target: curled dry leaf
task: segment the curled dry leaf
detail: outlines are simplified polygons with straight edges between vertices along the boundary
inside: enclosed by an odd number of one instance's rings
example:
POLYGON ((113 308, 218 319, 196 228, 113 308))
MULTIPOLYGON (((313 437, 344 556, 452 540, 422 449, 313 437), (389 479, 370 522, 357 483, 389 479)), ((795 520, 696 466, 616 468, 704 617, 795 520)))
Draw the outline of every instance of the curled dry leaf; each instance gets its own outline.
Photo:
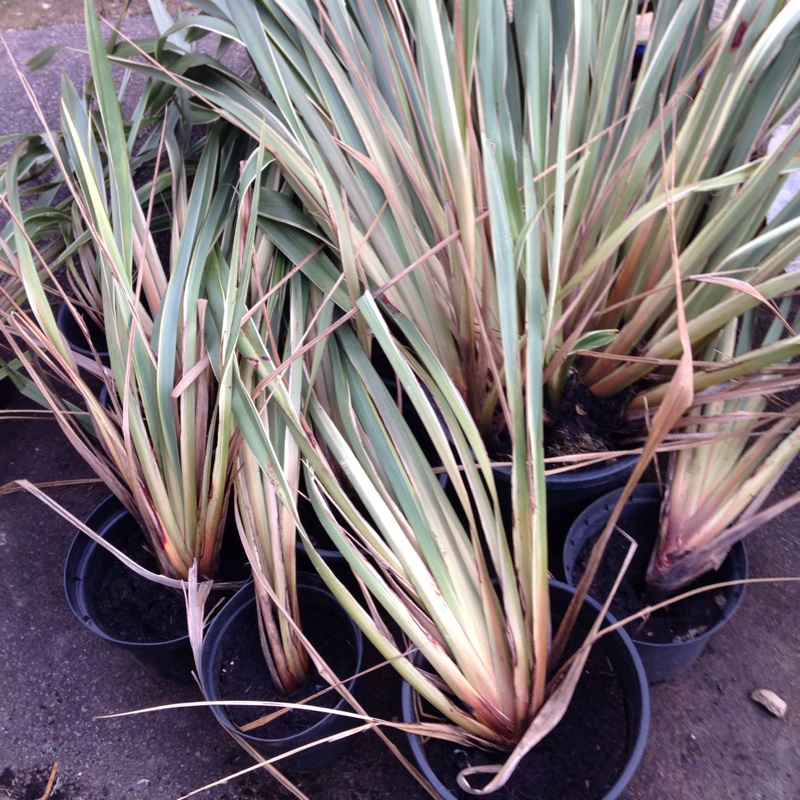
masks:
POLYGON ((787 710, 787 705, 785 701, 774 692, 768 689, 757 689, 751 693, 751 699, 760 704, 776 717, 781 718, 785 717, 787 710))

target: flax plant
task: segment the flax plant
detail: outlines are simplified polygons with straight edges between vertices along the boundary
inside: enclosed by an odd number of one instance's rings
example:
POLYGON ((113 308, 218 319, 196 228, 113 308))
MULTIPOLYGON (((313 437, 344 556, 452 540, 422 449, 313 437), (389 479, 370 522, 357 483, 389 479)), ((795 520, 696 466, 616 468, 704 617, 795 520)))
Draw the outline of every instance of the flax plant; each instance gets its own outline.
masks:
MULTIPOLYGON (((504 784, 520 759, 557 724, 565 710, 585 662, 586 649, 554 673, 549 667, 550 617, 547 580, 546 513, 543 452, 542 353, 543 292, 530 229, 514 246, 507 217, 509 210, 495 161, 489 158, 485 176, 490 195, 494 260, 505 287, 518 268, 524 273, 527 290, 521 308, 512 303, 499 321, 504 407, 512 440, 511 525, 507 528, 492 463, 478 427, 462 396, 412 320, 367 292, 355 301, 359 319, 336 311, 324 295, 311 304, 318 310, 305 317, 308 277, 299 264, 290 282, 284 337, 256 322, 260 312, 248 313, 239 336, 240 370, 233 376, 236 417, 243 439, 242 454, 260 467, 259 481, 241 497, 241 515, 250 514, 249 503, 263 503, 265 553, 276 562, 298 534, 322 578, 384 657, 441 714, 442 722, 411 724, 410 730, 494 749, 503 763, 487 792, 504 784), (304 483, 317 517, 357 577, 365 596, 360 602, 316 552, 307 517, 300 513, 295 451, 286 447, 289 433, 302 460, 304 483), (434 468, 406 422, 394 396, 369 360, 358 337, 365 333, 378 343, 429 436, 443 467, 434 468), (413 660, 408 644, 418 648, 426 664, 413 660), (389 619, 401 629, 402 640, 390 632, 389 619), (442 473, 448 477, 449 491, 441 484, 442 473)), ((248 293, 259 258, 243 259, 238 281, 228 280, 236 302, 248 293)), ((262 197, 259 227, 267 229, 274 218, 262 197)), ((279 608, 288 596, 267 592, 279 608)))
MULTIPOLYGON (((499 771, 490 784, 478 790, 465 772, 459 782, 480 794, 502 787, 522 757, 558 723, 567 707, 585 662, 586 650, 551 672, 549 644, 551 624, 547 589, 544 472, 541 443, 541 411, 525 406, 515 417, 514 501, 509 529, 492 464, 476 426, 461 397, 430 350, 417 340, 412 326, 394 315, 392 320, 419 349, 421 362, 411 361, 397 345, 376 303, 367 295, 358 301, 368 329, 377 337, 444 464, 441 470, 432 467, 398 408, 395 399, 364 354, 354 332, 345 326, 328 340, 338 420, 313 396, 305 419, 296 418, 292 424, 304 455, 305 482, 319 519, 357 577, 367 600, 360 602, 319 557, 298 513, 298 530, 319 573, 379 651, 435 710, 441 720, 408 724, 407 730, 496 751, 499 771), (401 629, 402 639, 391 633, 390 619, 401 629), (413 643, 424 660, 414 659, 408 645, 413 643), (449 491, 440 482, 442 470, 448 476, 449 491)), ((516 349, 521 368, 515 381, 527 379, 537 360, 516 349)))
MULTIPOLYGON (((305 260, 304 271, 323 293, 342 285, 336 301, 348 312, 364 290, 380 291, 385 301, 412 319, 461 392, 485 435, 491 436, 497 424, 498 376, 502 345, 497 335, 499 298, 488 226, 480 129, 475 123, 478 106, 473 91, 480 81, 474 42, 455 50, 464 61, 452 62, 448 54, 455 36, 451 21, 432 3, 417 3, 413 15, 392 4, 369 2, 348 8, 293 2, 260 8, 245 2, 231 15, 223 4, 201 4, 202 13, 175 26, 194 34, 211 31, 246 47, 257 76, 247 84, 218 62, 168 58, 171 80, 186 87, 256 139, 262 136, 262 120, 266 120, 266 144, 298 198, 307 219, 300 230, 278 226, 273 230, 276 245, 294 262, 305 260), (319 244, 332 246, 336 261, 309 257, 319 244)), ((515 186, 522 173, 509 174, 509 153, 498 156, 504 189, 515 186)), ((469 40, 477 36, 477 15, 466 14, 457 35, 469 40)), ((512 208, 514 226, 520 230, 526 217, 521 197, 512 208)), ((487 45, 480 65, 484 76, 492 75, 495 66, 487 45)), ((117 60, 127 64, 122 47, 117 60)), ((362 344, 371 344, 362 330, 362 344)))
MULTIPOLYGON (((733 544, 800 501, 799 491, 763 508, 776 484, 794 461, 800 444, 800 402, 787 404, 779 398, 781 392, 798 387, 797 365, 776 365, 775 372, 747 382, 730 382, 726 396, 717 396, 697 409, 680 436, 682 446, 671 453, 659 533, 647 574, 647 584, 656 596, 673 594, 706 572, 719 567, 733 544), (775 410, 767 411, 770 399, 775 410)), ((729 326, 714 346, 714 358, 726 367, 735 358, 737 350, 750 349, 753 336, 751 325, 745 324, 739 327, 729 326)), ((774 339, 775 325, 765 339, 774 339)))
MULTIPOLYGON (((227 353, 231 367, 228 378, 237 427, 241 425, 241 441, 236 449, 233 480, 237 524, 254 579, 263 653, 275 687, 286 695, 301 687, 308 677, 310 655, 303 635, 297 591, 296 550, 299 541, 297 512, 301 481, 301 448, 292 426, 304 420, 313 382, 320 397, 328 396, 324 382, 315 376, 327 367, 323 357, 334 306, 272 242, 275 213, 281 214, 283 223, 301 218, 293 209, 293 195, 262 143, 241 165, 234 225, 229 230, 230 261, 218 261, 205 277, 211 322, 205 334, 214 364, 227 363, 218 353, 227 353)), ((316 665, 322 675, 330 675, 328 667, 317 660, 316 665)))
MULTIPOLYGON (((307 339, 312 309, 308 282, 300 275, 292 276, 287 259, 275 249, 260 226, 259 205, 283 196, 273 186, 281 180, 274 170, 262 185, 263 160, 253 157, 242 177, 243 188, 249 178, 254 182, 243 195, 241 219, 250 225, 239 230, 240 247, 233 261, 242 274, 228 279, 243 286, 249 309, 243 328, 231 341, 241 340, 241 349, 248 355, 240 357, 239 372, 242 393, 253 403, 253 417, 246 422, 257 426, 279 467, 295 505, 298 497, 301 468, 300 448, 272 398, 272 390, 263 384, 259 366, 266 361, 278 369, 288 402, 302 415, 308 390, 305 358, 293 358, 307 339)), ((276 688, 287 694, 301 687, 308 677, 309 660, 302 637, 296 578, 296 550, 298 542, 295 519, 275 482, 273 470, 264 469, 248 443, 254 436, 249 432, 239 451, 235 467, 235 487, 237 522, 254 578, 264 655, 276 688)))
MULTIPOLYGON (((624 246, 611 250, 615 237, 588 236, 593 252, 585 250, 562 285, 573 299, 574 315, 585 316, 591 304, 599 324, 620 330, 601 358, 584 359, 580 368, 583 379, 598 396, 611 396, 656 374, 669 375, 680 349, 674 287, 669 271, 673 247, 677 250, 689 334, 698 363, 715 335, 748 310, 797 289, 798 274, 783 272, 799 245, 800 198, 794 198, 769 225, 763 221, 788 171, 797 169, 800 128, 798 117, 800 63, 796 57, 800 33, 800 8, 793 2, 732 2, 719 25, 709 28, 710 3, 659 3, 641 70, 629 90, 625 119, 602 147, 607 183, 584 207, 591 209, 579 224, 595 230, 619 228, 628 236, 624 246), (614 269, 602 307, 594 305, 596 270, 614 269), (670 221, 666 210, 653 214, 652 202, 667 183, 673 196, 674 216, 670 221), (784 137, 772 153, 761 155, 772 129, 794 117, 784 137)), ((632 408, 658 404, 662 390, 643 386, 631 404, 632 408)), ((797 337, 793 335, 780 346, 785 357, 797 354, 797 337)), ((753 355, 742 351, 740 376, 758 371, 757 363, 743 364, 753 355)), ((702 363, 697 369, 696 390, 709 388, 702 363)), ((593 173, 583 179, 581 165, 577 166, 576 185, 597 180, 593 173)))
MULTIPOLYGON (((304 271, 323 292, 343 283, 339 301, 348 312, 364 290, 376 292, 413 322, 453 379, 493 450, 503 424, 498 321, 503 309, 487 215, 488 189, 484 176, 489 142, 509 205, 509 221, 516 236, 527 226, 536 229, 540 275, 546 294, 544 329, 548 419, 557 419, 565 382, 579 380, 600 397, 621 397, 635 417, 657 406, 664 390, 649 384, 668 381, 680 356, 667 214, 673 212, 690 339, 696 363, 714 334, 755 305, 794 290, 800 277, 781 270, 800 249, 797 198, 766 227, 764 213, 797 159, 798 116, 772 154, 757 155, 771 130, 793 116, 798 104, 798 9, 792 2, 742 0, 730 4, 720 25, 710 27, 711 1, 659 2, 642 64, 634 78, 635 5, 626 0, 507 4, 470 0, 449 4, 428 0, 389 4, 368 0, 346 5, 293 0, 229 5, 208 0, 196 3, 200 14, 179 20, 172 30, 192 38, 211 33, 245 48, 254 68, 253 80, 244 80, 214 58, 184 57, 166 42, 144 71, 187 89, 256 140, 266 119, 266 142, 306 212, 307 222, 274 231, 276 245, 297 263, 321 245, 333 248, 336 260, 307 258, 304 271)), ((129 43, 115 50, 118 62, 135 69, 129 43)), ((518 280, 513 302, 521 302, 525 286, 518 280)))
POLYGON ((65 78, 62 84, 62 135, 47 134, 60 178, 69 191, 75 237, 73 278, 93 294, 108 341, 110 367, 73 355, 59 331, 48 298, 53 289, 66 299, 67 292, 28 230, 16 186, 18 166, 13 155, 6 176, 7 203, 11 214, 12 265, 24 287, 28 306, 14 305, 4 314, 3 327, 24 372, 40 393, 77 451, 142 525, 165 576, 185 579, 194 562, 204 578, 213 575, 226 518, 235 434, 227 376, 232 360, 223 348, 214 354, 221 361, 213 363, 204 340, 208 302, 203 289, 203 274, 225 260, 225 230, 238 176, 240 138, 222 136, 219 127, 209 132, 199 162, 191 166, 181 111, 174 102, 163 110, 149 199, 143 206, 133 177, 138 129, 125 125, 93 6, 88 3, 86 19, 97 113, 93 112, 65 78), (158 253, 150 226, 155 191, 168 191, 171 219, 168 258, 158 253), (108 408, 101 405, 83 370, 92 367, 111 389, 108 408), (63 386, 78 394, 83 409, 77 409, 65 399, 63 386))
MULTIPOLYGON (((64 182, 52 177, 55 159, 46 136, 40 135, 4 136, 1 143, 13 149, 8 161, 0 166, 0 213, 5 223, 0 238, 2 249, 0 256, 0 309, 5 314, 25 303, 25 289, 17 264, 13 224, 9 219, 9 193, 18 197, 19 218, 23 224, 30 243, 36 246, 40 254, 40 263, 56 267, 68 258, 68 242, 71 238, 70 202, 63 199, 64 182)), ((0 374, 16 384, 21 391, 36 395, 35 390, 20 372, 20 364, 8 347, 3 344, 0 374)), ((41 278, 46 281, 48 269, 41 267, 41 278)))

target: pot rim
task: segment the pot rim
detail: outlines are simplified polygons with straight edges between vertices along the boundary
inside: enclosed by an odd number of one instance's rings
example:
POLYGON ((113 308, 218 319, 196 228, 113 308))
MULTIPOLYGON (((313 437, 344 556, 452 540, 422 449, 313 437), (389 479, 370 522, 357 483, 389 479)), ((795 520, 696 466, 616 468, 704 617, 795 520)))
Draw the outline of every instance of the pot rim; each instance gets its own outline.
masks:
MULTIPOLYGON (((324 725, 329 714, 318 713, 319 719, 312 725, 290 736, 273 738, 256 735, 256 731, 241 731, 230 719, 225 710, 223 699, 219 690, 219 678, 214 667, 211 649, 205 645, 210 641, 218 641, 223 638, 227 630, 241 614, 247 612, 256 601, 254 581, 251 579, 229 600, 209 625, 203 640, 200 668, 200 679, 206 699, 215 703, 210 708, 217 720, 227 729, 248 740, 256 741, 266 747, 308 739, 316 730, 324 725)), ((361 632, 333 595, 316 575, 299 572, 297 576, 298 588, 326 597, 340 608, 342 616, 347 619, 353 632, 353 646, 355 650, 356 662, 354 675, 345 682, 346 689, 352 693, 363 659, 363 639, 361 632)), ((346 699, 340 696, 338 702, 331 710, 340 710, 349 705, 346 699)))
MULTIPOLYGON (((581 512, 570 527, 564 545, 562 562, 568 585, 572 585, 570 581, 572 572, 573 552, 577 555, 582 548, 587 538, 597 532, 597 528, 584 523, 586 517, 601 517, 606 512, 606 519, 610 514, 623 490, 617 489, 606 494, 596 500, 581 512), (579 528, 584 525, 583 531, 579 528)), ((727 624, 742 602, 746 592, 746 584, 740 583, 725 588, 727 602, 720 617, 715 624, 693 638, 678 642, 652 642, 631 637, 636 647, 645 647, 653 651, 692 647, 706 642, 723 627, 727 624)), ((749 572, 749 561, 745 544, 742 539, 732 545, 729 552, 718 569, 728 562, 734 573, 739 572, 745 577, 749 572)), ((632 495, 627 504, 642 506, 661 502, 662 494, 660 485, 655 483, 644 483, 636 486, 632 495)))
MULTIPOLYGON (((77 331, 83 339, 83 334, 74 318, 74 316, 65 302, 63 302, 59 305, 56 315, 56 319, 57 327, 66 340, 70 348, 76 353, 93 360, 95 356, 90 347, 85 346, 77 341, 73 331, 77 331)), ((96 348, 97 355, 103 363, 108 363, 110 354, 105 343, 105 349, 100 348, 96 348)))
MULTIPOLYGON (((122 639, 118 638, 99 625, 89 613, 78 587, 83 582, 88 563, 99 553, 106 550, 82 531, 78 531, 72 541, 65 560, 63 579, 66 598, 69 606, 75 616, 86 628, 106 641, 126 649, 136 649, 142 651, 188 642, 189 638, 188 632, 178 637, 141 642, 122 639)), ((104 500, 87 516, 85 523, 94 529, 98 535, 103 536, 117 523, 126 516, 134 518, 115 496, 111 495, 104 500)))

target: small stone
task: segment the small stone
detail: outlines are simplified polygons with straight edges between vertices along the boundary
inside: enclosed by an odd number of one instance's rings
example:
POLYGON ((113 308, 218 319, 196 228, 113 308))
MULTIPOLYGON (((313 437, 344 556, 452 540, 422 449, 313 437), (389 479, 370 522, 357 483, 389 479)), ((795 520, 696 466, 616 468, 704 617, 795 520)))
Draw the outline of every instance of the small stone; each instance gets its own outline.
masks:
POLYGON ((785 717, 787 710, 787 706, 786 702, 770 689, 757 689, 751 693, 751 699, 760 704, 776 717, 781 718, 785 717))

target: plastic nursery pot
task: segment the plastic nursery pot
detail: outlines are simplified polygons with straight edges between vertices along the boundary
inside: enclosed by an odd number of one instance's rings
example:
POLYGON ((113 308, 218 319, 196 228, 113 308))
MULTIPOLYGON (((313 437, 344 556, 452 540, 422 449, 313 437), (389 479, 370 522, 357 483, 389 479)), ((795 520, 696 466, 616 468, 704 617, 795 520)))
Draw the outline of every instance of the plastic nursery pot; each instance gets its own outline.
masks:
MULTIPOLYGON (((138 662, 158 677, 177 682, 192 683, 193 658, 186 625, 185 603, 181 594, 136 575, 103 547, 80 531, 74 539, 67 556, 64 575, 65 594, 71 609, 84 626, 106 642, 129 653, 138 662), (134 617, 132 626, 121 627, 120 616, 134 617), (165 624, 168 619, 176 620, 170 625, 165 624)), ((130 514, 113 495, 99 505, 86 519, 86 524, 107 541, 150 569, 155 569, 155 558, 144 550, 145 534, 130 514)))
POLYGON ((562 519, 570 515, 574 518, 580 510, 596 499, 614 489, 624 486, 631 474, 638 458, 637 454, 620 457, 613 461, 582 469, 546 476, 548 512, 559 514, 562 519))
MULTIPOLYGON (((281 696, 274 688, 261 649, 254 584, 250 581, 226 604, 208 628, 204 640, 201 658, 200 679, 207 701, 237 700, 298 702, 329 687, 314 669, 305 685, 290 697, 281 696)), ((320 743, 278 760, 275 766, 294 772, 307 772, 322 768, 346 751, 350 745, 347 737, 334 742, 321 742, 327 737, 356 726, 359 722, 353 718, 317 711, 293 710, 266 725, 242 732, 245 717, 236 715, 244 709, 232 706, 214 705, 210 707, 219 722, 228 730, 247 741, 265 758, 275 758, 305 745, 320 743)), ((361 669, 363 642, 361 633, 341 606, 316 575, 298 573, 298 595, 303 629, 310 642, 352 693, 356 684, 355 676, 361 669)), ((333 688, 310 702, 316 706, 329 706, 333 710, 352 710, 333 688)), ((271 713, 274 709, 254 706, 245 710, 251 720, 271 713)))
MULTIPOLYGON (((94 355, 87 339, 66 303, 62 303, 59 307, 56 316, 57 326, 71 348, 74 352, 90 359, 94 359, 94 355)), ((89 336, 100 360, 106 365, 110 362, 105 332, 92 320, 84 315, 83 319, 88 330, 89 336)))
MULTIPOLYGON (((631 640, 623 630, 617 630, 601 638, 594 647, 564 718, 520 763, 506 786, 489 796, 497 800, 535 796, 541 800, 614 800, 622 794, 637 769, 646 745, 650 715, 649 689, 643 667, 631 640), (605 715, 601 729, 599 707, 605 715), (609 735, 609 728, 615 728, 615 735, 609 735)), ((450 743, 407 734, 413 755, 420 770, 443 800, 465 800, 470 797, 457 786, 456 777, 461 768, 481 763, 492 764, 504 761, 504 754, 493 755, 483 751, 466 749, 450 743), (456 766, 446 766, 454 758, 456 766)), ((588 597, 580 614, 568 652, 573 652, 595 619, 601 607, 588 597)), ((550 581, 551 608, 554 622, 561 619, 575 590, 560 582, 550 581)), ((404 682, 402 689, 402 710, 404 722, 417 722, 418 697, 409 684, 404 682)), ((413 658, 418 666, 425 663, 418 651, 413 658)), ((608 615, 604 627, 615 621, 608 615)), ((471 779, 476 785, 479 775, 471 779)))
POLYGON ((9 407, 18 394, 17 388, 11 378, 6 377, 4 378, 0 378, 0 409, 9 407))
MULTIPOLYGON (((549 568, 552 575, 559 579, 564 578, 560 555, 570 526, 581 511, 593 501, 614 489, 625 485, 639 456, 631 455, 590 467, 546 476, 547 525, 550 559, 549 568)), ((496 478, 510 486, 511 470, 506 467, 496 467, 495 472, 496 478)), ((510 503, 508 502, 509 518, 505 523, 510 526, 510 503)))
MULTIPOLYGON (((595 499, 618 487, 624 486, 639 456, 631 455, 620 457, 613 461, 594 466, 546 476, 546 484, 548 511, 564 516, 570 514, 576 516, 579 511, 595 499)), ((494 471, 497 479, 510 483, 512 470, 508 467, 496 467, 494 471)))
MULTIPOLYGON (((638 634, 639 622, 634 622, 628 626, 650 682, 655 683, 675 678, 685 671, 696 661, 711 638, 730 620, 742 601, 745 591, 745 584, 739 584, 720 590, 719 603, 722 607, 721 615, 713 602, 709 604, 713 616, 708 624, 693 627, 692 635, 662 642, 647 639, 647 628, 638 634), (696 627, 704 627, 703 632, 697 632, 696 627)), ((617 524, 636 540, 639 545, 628 573, 638 586, 643 586, 643 577, 657 536, 662 495, 657 484, 639 484, 624 509, 617 524)), ((619 489, 598 499, 584 510, 574 522, 567 536, 563 554, 567 584, 576 585, 582 573, 581 554, 585 546, 603 530, 621 493, 619 489)), ((711 584, 728 581, 745 580, 749 574, 747 554, 742 541, 733 546, 719 569, 702 577, 699 583, 711 584)), ((681 603, 652 614, 650 620, 670 614, 678 624, 682 613, 681 603)), ((624 615, 615 600, 610 609, 620 618, 624 615)))

